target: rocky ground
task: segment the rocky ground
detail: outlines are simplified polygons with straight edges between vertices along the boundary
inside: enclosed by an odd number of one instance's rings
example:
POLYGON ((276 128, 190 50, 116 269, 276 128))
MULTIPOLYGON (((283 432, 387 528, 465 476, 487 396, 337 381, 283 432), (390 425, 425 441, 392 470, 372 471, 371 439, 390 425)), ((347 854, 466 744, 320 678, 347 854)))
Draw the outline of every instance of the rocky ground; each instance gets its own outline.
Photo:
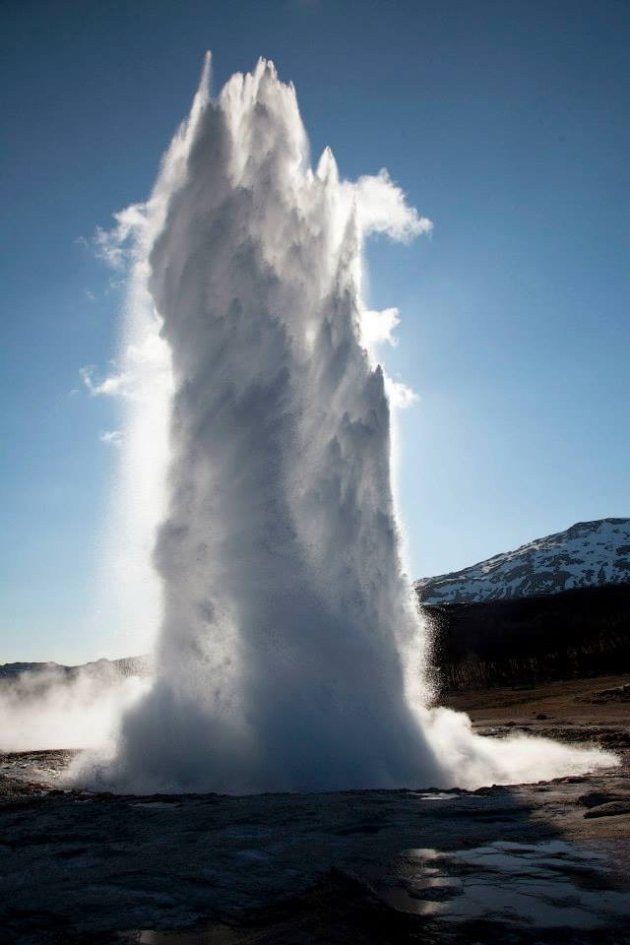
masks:
POLYGON ((508 788, 496 787, 475 791, 373 791, 318 795, 267 795, 236 799, 214 795, 127 797, 58 790, 58 776, 73 755, 68 752, 28 752, 0 757, 0 943, 27 945, 132 945, 300 945, 304 943, 470 945, 500 942, 509 945, 625 945, 630 911, 630 722, 628 677, 612 677, 523 690, 507 689, 445 696, 447 703, 470 712, 478 730, 497 735, 520 729, 575 742, 600 744, 619 753, 625 763, 592 775, 508 788))

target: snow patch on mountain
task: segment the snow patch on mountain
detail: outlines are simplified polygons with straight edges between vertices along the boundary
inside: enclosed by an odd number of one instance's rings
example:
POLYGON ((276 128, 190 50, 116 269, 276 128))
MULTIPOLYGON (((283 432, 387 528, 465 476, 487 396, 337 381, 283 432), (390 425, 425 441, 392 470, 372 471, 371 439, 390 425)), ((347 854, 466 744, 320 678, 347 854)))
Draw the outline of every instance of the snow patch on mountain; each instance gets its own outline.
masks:
POLYGON ((421 580, 415 584, 422 604, 471 603, 494 600, 504 600, 554 594, 573 589, 630 582, 630 518, 608 518, 602 520, 578 523, 566 530, 531 542, 507 553, 500 554, 460 571, 421 580))

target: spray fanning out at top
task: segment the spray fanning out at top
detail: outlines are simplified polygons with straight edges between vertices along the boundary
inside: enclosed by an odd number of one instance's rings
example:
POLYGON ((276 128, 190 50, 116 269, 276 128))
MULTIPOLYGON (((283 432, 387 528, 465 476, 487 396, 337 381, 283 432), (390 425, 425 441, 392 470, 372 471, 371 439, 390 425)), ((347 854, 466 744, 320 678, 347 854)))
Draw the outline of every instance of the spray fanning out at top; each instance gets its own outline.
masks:
POLYGON ((162 583, 163 617, 155 655, 156 675, 152 690, 124 716, 116 756, 88 776, 123 790, 250 792, 442 785, 525 779, 536 763, 536 778, 611 760, 533 739, 496 743, 473 736, 466 716, 426 708, 430 696, 424 669, 426 637, 403 566, 390 478, 390 400, 397 392, 369 350, 379 313, 366 313, 361 290, 363 243, 371 232, 405 240, 430 228, 385 173, 351 182, 341 180, 331 151, 326 150, 313 171, 294 89, 280 82, 271 63, 260 60, 253 74, 233 76, 215 100, 208 95, 208 62, 190 115, 167 152, 152 197, 134 216, 134 293, 150 300, 170 365, 170 436, 165 515, 158 531, 153 561, 162 583))

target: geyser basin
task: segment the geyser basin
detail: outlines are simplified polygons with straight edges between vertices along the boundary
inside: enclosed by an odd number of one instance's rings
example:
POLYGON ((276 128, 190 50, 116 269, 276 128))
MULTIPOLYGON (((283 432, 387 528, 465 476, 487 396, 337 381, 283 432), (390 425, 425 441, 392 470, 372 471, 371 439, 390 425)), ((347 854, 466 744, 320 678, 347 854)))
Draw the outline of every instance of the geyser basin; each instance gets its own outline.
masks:
POLYGON ((260 60, 253 74, 233 76, 215 100, 208 97, 208 61, 189 117, 172 142, 150 200, 120 216, 119 233, 133 238, 129 328, 137 365, 139 348, 162 351, 171 389, 167 511, 159 529, 154 558, 163 588, 164 610, 156 657, 157 676, 151 692, 124 717, 116 758, 91 770, 90 780, 123 791, 216 791, 233 793, 480 784, 549 776, 612 762, 611 756, 522 740, 503 745, 473 736, 466 718, 444 710, 430 713, 423 666, 426 640, 410 583, 403 572, 390 477, 390 399, 397 391, 376 362, 370 341, 392 329, 386 313, 368 313, 361 294, 364 239, 376 231, 404 241, 430 228, 384 172, 352 182, 341 180, 329 148, 312 170, 294 88, 280 82, 271 63, 260 60))
POLYGON ((619 817, 584 818, 583 799, 625 789, 627 783, 608 772, 546 786, 485 789, 479 792, 443 792, 438 802, 427 792, 353 792, 321 795, 193 796, 143 798, 54 791, 18 795, 18 803, 0 804, 1 836, 12 852, 4 854, 0 921, 7 942, 149 942, 173 945, 315 943, 468 945, 475 942, 529 945, 619 945, 627 940, 626 927, 630 902, 627 852, 619 817), (150 932, 121 935, 122 930, 157 930, 150 932))

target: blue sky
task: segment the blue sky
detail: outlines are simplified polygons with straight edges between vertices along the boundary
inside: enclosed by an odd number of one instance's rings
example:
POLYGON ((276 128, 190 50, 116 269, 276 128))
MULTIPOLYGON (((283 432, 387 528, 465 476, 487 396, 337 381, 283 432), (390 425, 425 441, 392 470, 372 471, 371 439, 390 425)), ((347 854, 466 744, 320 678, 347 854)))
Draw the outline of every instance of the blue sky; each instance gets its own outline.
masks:
POLYGON ((383 352, 388 371, 419 391, 421 402, 401 415, 400 499, 413 577, 456 569, 583 519, 630 515, 628 198, 630 179, 630 7, 624 0, 373 2, 306 0, 223 2, 188 0, 49 2, 8 0, 2 11, 2 78, 5 139, 2 162, 2 413, 4 526, 0 534, 0 659, 81 660, 111 651, 111 628, 89 618, 116 453, 98 438, 119 423, 116 403, 87 395, 78 370, 88 363, 104 370, 116 351, 121 292, 87 245, 97 226, 109 227, 113 212, 148 195, 161 153, 189 105, 206 47, 213 50, 215 90, 233 71, 251 68, 260 54, 273 58, 283 79, 294 81, 315 157, 330 143, 345 177, 387 168, 417 208, 435 222, 433 234, 403 248, 378 238, 368 248, 371 308, 400 307, 399 346, 383 352))

